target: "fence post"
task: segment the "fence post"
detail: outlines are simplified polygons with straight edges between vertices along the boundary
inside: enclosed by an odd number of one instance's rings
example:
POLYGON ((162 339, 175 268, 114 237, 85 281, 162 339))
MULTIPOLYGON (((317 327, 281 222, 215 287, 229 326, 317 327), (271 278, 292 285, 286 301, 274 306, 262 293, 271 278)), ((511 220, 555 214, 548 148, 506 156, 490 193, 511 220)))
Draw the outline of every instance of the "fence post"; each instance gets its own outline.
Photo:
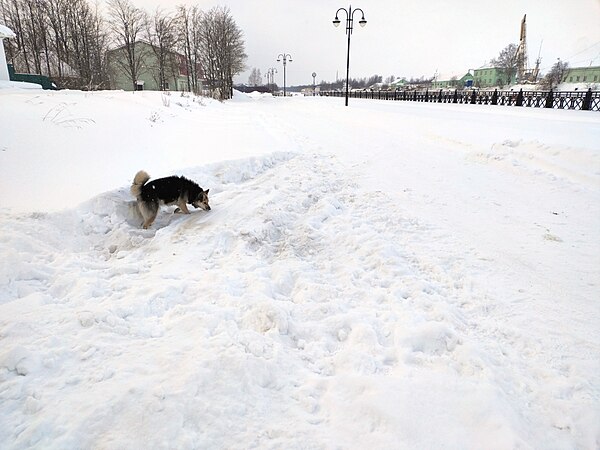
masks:
POLYGON ((417 92, 416 90, 412 92, 414 92, 413 100, 416 101, 417 101, 417 92))
POLYGON ((553 108, 554 97, 552 89, 550 89, 546 98, 546 101, 545 108, 553 108))
POLYGON ((471 99, 470 103, 473 104, 477 103, 476 102, 476 92, 474 89, 472 92, 471 99))
POLYGON ((429 98, 428 89, 426 89, 425 96, 425 97, 424 101, 427 102, 429 101, 429 98))
POLYGON ((517 96, 516 102, 516 106, 522 106, 523 102, 523 93, 522 88, 521 88, 517 96))
POLYGON ((498 93, 496 88, 492 96, 491 103, 493 105, 497 105, 498 93))
POLYGON ((592 92, 591 88, 589 88, 585 96, 582 107, 582 110, 586 110, 586 111, 591 109, 592 96, 592 92))
POLYGON ((458 98, 457 89, 455 89, 454 94, 453 103, 458 103, 458 98))
POLYGON ((442 89, 440 89, 438 99, 438 103, 441 103, 442 101, 442 89))

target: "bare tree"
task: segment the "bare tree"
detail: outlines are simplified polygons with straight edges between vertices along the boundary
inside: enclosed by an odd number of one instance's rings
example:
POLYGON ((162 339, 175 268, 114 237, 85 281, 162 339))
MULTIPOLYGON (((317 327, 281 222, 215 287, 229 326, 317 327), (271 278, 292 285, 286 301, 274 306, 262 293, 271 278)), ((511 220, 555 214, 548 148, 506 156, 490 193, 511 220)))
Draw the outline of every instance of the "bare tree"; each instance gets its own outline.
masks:
POLYGON ((25 63, 30 67, 33 73, 42 74, 42 61, 41 57, 42 45, 42 37, 44 33, 43 15, 39 3, 33 0, 21 0, 20 6, 23 19, 22 24, 22 31, 25 44, 29 49, 29 57, 25 63), (37 32, 39 28, 41 32, 37 32))
POLYGON ((540 83, 543 88, 548 89, 554 89, 558 85, 563 82, 566 75, 568 71, 569 66, 568 62, 564 62, 559 59, 552 67, 551 69, 545 76, 540 83))
POLYGON ((175 77, 178 71, 178 62, 175 57, 175 47, 177 42, 176 27, 176 20, 170 15, 165 13, 159 9, 157 9, 152 19, 148 21, 146 31, 146 37, 156 58, 157 64, 155 75, 156 81, 160 90, 167 90, 167 80, 171 76, 175 77))
POLYGON ((200 62, 201 54, 200 50, 201 40, 201 28, 203 13, 197 6, 192 7, 182 6, 178 6, 177 11, 176 20, 178 32, 178 46, 184 57, 189 88, 192 92, 199 93, 201 88, 200 75, 201 66, 200 62))
POLYGON ((48 19, 50 23, 52 38, 57 61, 56 68, 58 77, 63 77, 64 73, 64 64, 69 64, 69 57, 67 49, 69 48, 67 27, 66 8, 67 5, 64 0, 47 0, 46 3, 48 19))
POLYGON ((141 38, 143 32, 146 27, 147 15, 143 10, 137 8, 128 0, 108 0, 108 9, 110 20, 109 27, 113 35, 114 41, 120 51, 120 55, 124 58, 114 58, 114 62, 118 68, 122 70, 128 77, 131 81, 134 91, 136 88, 136 82, 141 71, 144 60, 144 55, 140 47, 136 46, 136 42, 141 38))
POLYGON ((105 23, 99 12, 99 6, 96 2, 91 22, 89 32, 91 37, 92 43, 90 47, 90 58, 91 72, 90 83, 94 83, 96 88, 102 88, 108 82, 108 77, 106 63, 106 53, 108 49, 108 35, 105 30, 105 23))
POLYGON ((502 82, 506 81, 506 84, 510 84, 514 78, 517 72, 520 63, 519 59, 518 48, 516 44, 510 44, 502 50, 497 58, 491 61, 493 66, 501 71, 505 78, 502 82))
POLYGON ((66 26, 68 43, 62 51, 65 56, 70 68, 75 69, 78 74, 82 84, 91 88, 99 85, 106 80, 105 71, 103 62, 105 53, 107 49, 107 36, 103 29, 103 19, 98 15, 97 5, 94 11, 86 0, 69 0, 63 13, 66 26))
POLYGON ((228 8, 220 7, 214 7, 204 14, 202 20, 200 45, 202 57, 202 67, 210 87, 218 92, 220 99, 230 99, 233 94, 233 77, 245 69, 245 61, 247 57, 245 53, 243 37, 241 31, 233 19, 228 8))
POLYGON ((254 68, 253 68, 249 77, 248 84, 251 86, 258 86, 262 84, 262 77, 260 69, 254 68))

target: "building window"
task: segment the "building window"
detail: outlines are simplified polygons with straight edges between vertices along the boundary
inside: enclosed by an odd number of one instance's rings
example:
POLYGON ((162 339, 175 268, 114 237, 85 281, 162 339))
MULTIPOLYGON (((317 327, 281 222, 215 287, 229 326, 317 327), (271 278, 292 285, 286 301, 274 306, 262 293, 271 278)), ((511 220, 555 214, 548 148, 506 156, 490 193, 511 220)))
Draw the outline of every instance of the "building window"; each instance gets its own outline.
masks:
POLYGON ((573 77, 571 76, 569 81, 572 82, 573 82, 573 77))
POLYGON ((596 74, 594 77, 594 82, 596 82, 598 77, 596 74))
POLYGON ((576 79, 577 82, 581 81, 580 80, 580 76, 577 76, 576 79))
POLYGON ((587 79, 587 76, 584 76, 583 79, 584 83, 587 79))

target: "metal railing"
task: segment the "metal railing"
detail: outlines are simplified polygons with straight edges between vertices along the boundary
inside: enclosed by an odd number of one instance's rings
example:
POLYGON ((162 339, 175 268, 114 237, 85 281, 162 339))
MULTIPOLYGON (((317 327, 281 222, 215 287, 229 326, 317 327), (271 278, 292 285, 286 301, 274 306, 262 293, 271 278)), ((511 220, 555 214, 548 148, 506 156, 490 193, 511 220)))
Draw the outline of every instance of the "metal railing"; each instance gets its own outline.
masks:
MULTIPOLYGON (((441 90, 407 91, 374 91, 368 90, 348 92, 349 98, 373 99, 382 100, 466 104, 475 104, 532 107, 544 108, 600 111, 600 91, 581 91, 557 92, 551 91, 504 91, 461 90, 441 90)), ((346 92, 338 91, 321 91, 319 96, 344 97, 346 92)))

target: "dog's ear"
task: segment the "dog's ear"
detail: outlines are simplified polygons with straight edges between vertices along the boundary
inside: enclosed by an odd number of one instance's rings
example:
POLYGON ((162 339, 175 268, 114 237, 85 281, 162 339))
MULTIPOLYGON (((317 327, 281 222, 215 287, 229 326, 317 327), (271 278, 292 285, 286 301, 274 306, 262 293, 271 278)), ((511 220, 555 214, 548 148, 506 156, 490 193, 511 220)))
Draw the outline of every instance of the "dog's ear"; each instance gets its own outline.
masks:
POLYGON ((208 189, 204 191, 206 195, 207 194, 209 193, 209 189, 208 189))

